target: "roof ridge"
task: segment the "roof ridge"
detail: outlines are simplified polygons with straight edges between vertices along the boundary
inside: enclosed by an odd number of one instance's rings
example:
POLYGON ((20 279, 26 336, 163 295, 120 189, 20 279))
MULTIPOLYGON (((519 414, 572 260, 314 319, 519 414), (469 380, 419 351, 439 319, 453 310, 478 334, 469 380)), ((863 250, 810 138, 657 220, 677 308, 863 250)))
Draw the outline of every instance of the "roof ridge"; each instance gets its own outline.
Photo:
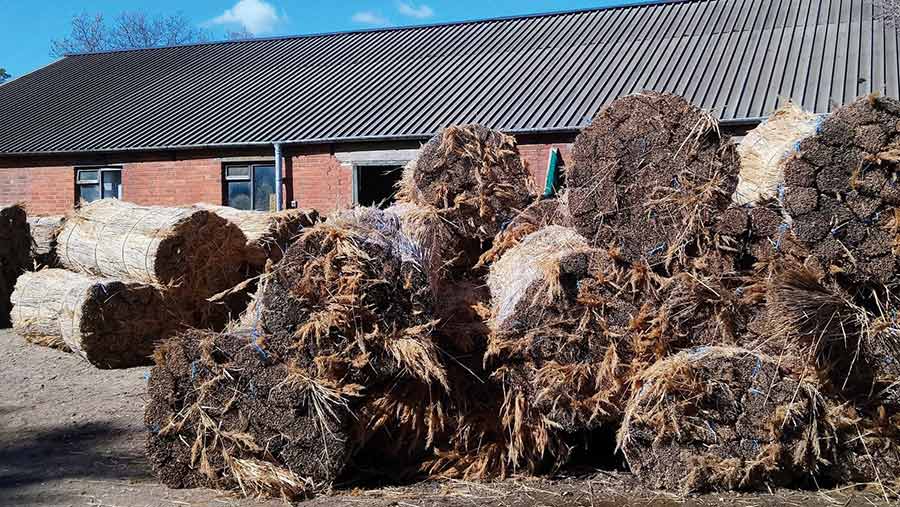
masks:
POLYGON ((99 51, 66 53, 63 57, 85 56, 103 54, 158 50, 188 47, 235 44, 305 39, 322 37, 372 33, 393 32, 452 26, 457 26, 504 21, 509 21, 580 14, 593 12, 668 4, 693 2, 706 0, 623 0, 621 4, 598 7, 544 12, 528 14, 504 16, 434 23, 337 31, 264 37, 255 37, 227 40, 218 40, 159 46, 114 49, 99 51))

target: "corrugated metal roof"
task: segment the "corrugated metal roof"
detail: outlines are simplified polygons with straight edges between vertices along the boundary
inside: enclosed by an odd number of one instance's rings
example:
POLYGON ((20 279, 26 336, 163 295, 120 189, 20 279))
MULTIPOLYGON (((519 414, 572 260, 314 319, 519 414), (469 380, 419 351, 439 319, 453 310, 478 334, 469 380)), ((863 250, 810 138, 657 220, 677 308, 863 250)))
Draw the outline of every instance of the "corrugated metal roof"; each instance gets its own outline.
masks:
POLYGON ((0 154, 108 151, 289 142, 298 143, 425 138, 448 124, 475 122, 510 132, 565 131, 584 126, 603 105, 622 95, 645 89, 675 92, 729 121, 755 119, 771 113, 781 97, 790 97, 811 111, 824 112, 874 90, 898 98, 898 32, 883 17, 876 0, 704 0, 673 2, 441 25, 72 55, 0 87, 0 154))

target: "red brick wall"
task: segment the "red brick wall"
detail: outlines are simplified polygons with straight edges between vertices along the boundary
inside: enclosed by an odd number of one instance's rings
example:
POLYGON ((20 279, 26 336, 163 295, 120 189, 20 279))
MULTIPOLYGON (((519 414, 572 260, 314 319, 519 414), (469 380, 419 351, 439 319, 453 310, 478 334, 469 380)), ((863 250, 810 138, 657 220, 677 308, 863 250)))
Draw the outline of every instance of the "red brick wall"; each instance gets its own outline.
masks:
POLYGON ((74 172, 72 167, 58 166, 39 166, 35 167, 11 168, 0 168, 0 203, 24 203, 30 214, 39 215, 57 214, 64 213, 72 208, 74 204, 74 172))
POLYGON ((291 155, 289 160, 286 164, 286 171, 290 176, 289 184, 291 191, 292 199, 298 201, 298 206, 304 208, 314 208, 322 212, 326 212, 352 206, 352 168, 348 166, 342 166, 328 147, 309 147, 291 155))
POLYGON ((554 147, 559 149, 561 158, 560 163, 564 165, 569 162, 571 154, 571 144, 567 143, 561 143, 559 144, 520 144, 519 147, 520 154, 532 175, 538 191, 544 190, 550 151, 554 147))
MULTIPOLYGON (((222 204, 221 159, 194 159, 190 160, 150 161, 115 164, 123 168, 123 199, 140 204, 171 205, 183 205, 203 202, 222 204)), ((46 166, 15 168, 0 168, 0 203, 24 202, 31 215, 63 214, 73 209, 76 203, 75 168, 83 164, 64 166, 46 166)))
MULTIPOLYGON (((222 168, 224 157, 272 157, 268 149, 255 152, 170 152, 135 154, 124 160, 117 155, 97 156, 90 159, 57 158, 40 160, 33 159, 25 162, 10 159, 0 160, 0 203, 25 202, 31 214, 40 215, 66 213, 75 206, 75 167, 103 165, 114 165, 123 167, 123 199, 140 204, 181 205, 203 202, 218 204, 223 203, 222 168)), ((324 212, 352 206, 352 168, 342 164, 334 157, 332 146, 310 146, 292 149, 286 153, 284 181, 286 203, 296 199, 299 206, 314 208, 324 212)), ((560 148, 563 164, 568 162, 571 146, 568 142, 550 143, 530 138, 519 144, 520 152, 533 175, 537 190, 543 189, 549 152, 552 147, 560 148)))
POLYGON ((74 167, 57 166, 55 167, 43 167, 30 169, 31 177, 31 198, 27 203, 30 214, 36 215, 65 213, 73 208, 75 203, 74 167))
POLYGON ((12 168, 0 168, 0 205, 12 204, 19 202, 23 202, 31 195, 31 179, 30 174, 26 169, 12 168))
POLYGON ((203 202, 214 204, 223 204, 222 161, 218 159, 194 159, 192 160, 182 160, 142 162, 124 164, 122 173, 123 183, 122 191, 124 200, 140 204, 167 205, 185 205, 203 202))
POLYGON ((71 211, 76 204, 75 167, 110 166, 122 167, 123 199, 141 204, 170 205, 184 205, 202 202, 223 204, 222 169, 223 163, 233 157, 261 160, 271 159, 272 153, 268 150, 250 152, 246 151, 224 152, 164 152, 123 155, 98 155, 90 157, 61 157, 22 160, 0 159, 0 204, 20 202, 25 203, 30 214, 37 215, 62 214, 71 211))

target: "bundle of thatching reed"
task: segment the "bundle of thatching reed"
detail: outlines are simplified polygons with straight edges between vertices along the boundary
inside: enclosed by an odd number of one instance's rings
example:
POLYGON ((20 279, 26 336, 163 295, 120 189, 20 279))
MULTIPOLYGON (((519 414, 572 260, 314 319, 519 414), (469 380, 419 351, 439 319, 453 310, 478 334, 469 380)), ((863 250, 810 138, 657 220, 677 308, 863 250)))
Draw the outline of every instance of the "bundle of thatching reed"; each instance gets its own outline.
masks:
POLYGON ((852 296, 821 274, 806 268, 785 271, 773 279, 769 300, 772 338, 788 353, 801 362, 820 369, 832 384, 832 389, 853 402, 862 413, 872 415, 883 408, 892 414, 900 414, 900 321, 897 311, 899 301, 890 289, 885 288, 871 293, 872 311, 854 300, 852 296))
POLYGON ((597 247, 616 247, 623 260, 632 263, 645 261, 656 269, 677 270, 685 254, 706 247, 719 214, 730 205, 740 166, 735 148, 728 138, 722 135, 714 118, 677 96, 654 92, 643 92, 619 99, 604 107, 589 126, 578 135, 573 148, 574 165, 567 174, 569 213, 577 230, 597 247))
POLYGON ((814 134, 821 117, 805 111, 794 103, 788 102, 769 116, 764 122, 746 134, 736 149, 742 161, 738 183, 733 195, 733 202, 738 205, 753 205, 758 202, 778 198, 784 182, 784 172, 783 161, 794 148, 795 144, 804 138, 814 134))
MULTIPOLYGON (((286 471, 311 480, 304 493, 333 481, 350 462, 362 465, 376 458, 381 471, 392 465, 411 468, 442 425, 439 398, 449 387, 443 359, 432 335, 434 328, 431 292, 418 250, 401 232, 397 216, 376 209, 362 208, 336 213, 325 222, 306 228, 280 261, 263 278, 253 307, 243 321, 250 329, 227 335, 189 335, 158 350, 147 412, 148 423, 160 432, 150 436, 149 452, 158 477, 172 486, 203 485, 233 489, 245 482, 233 463, 247 459, 285 478, 286 471), (183 447, 182 438, 197 443, 193 452, 183 447), (284 401, 271 401, 276 395, 284 401)), ((272 479, 280 487, 256 488, 249 491, 279 495, 284 484, 272 479)), ((290 498, 297 493, 284 486, 290 498)))
POLYGON ((783 271, 773 278, 769 294, 769 340, 782 354, 782 361, 817 371, 824 383, 823 390, 829 394, 829 410, 825 419, 836 433, 829 464, 823 475, 836 484, 872 483, 886 496, 897 496, 898 490, 897 475, 900 471, 900 374, 900 326, 897 297, 890 288, 869 289, 868 297, 860 298, 860 291, 849 292, 829 274, 806 267, 783 271))
POLYGON ((504 225, 533 200, 533 185, 530 174, 521 159, 514 138, 478 125, 448 126, 423 146, 418 159, 405 168, 397 196, 399 202, 414 204, 424 209, 423 213, 435 216, 448 224, 453 243, 448 250, 455 251, 453 267, 457 273, 471 268, 504 225))
POLYGON ((7 328, 10 323, 9 316, 11 307, 10 298, 16 283, 17 278, 26 270, 31 268, 31 241, 25 209, 21 205, 0 206, 0 328, 7 328))
POLYGON ((820 421, 824 402, 814 381, 796 375, 782 367, 777 359, 739 348, 705 347, 683 352, 654 364, 640 375, 626 410, 619 436, 619 444, 633 472, 649 487, 685 492, 733 490, 754 490, 767 487, 792 486, 809 481, 827 456, 827 445, 834 437, 820 421))
POLYGON ((843 285, 853 290, 859 286, 896 283, 898 279, 897 248, 900 231, 900 216, 896 211, 900 201, 900 185, 896 180, 897 165, 900 161, 900 100, 869 95, 834 111, 819 127, 818 133, 801 141, 798 150, 785 164, 785 208, 793 219, 793 232, 802 244, 810 249, 814 258, 843 285))
MULTIPOLYGON (((367 396, 361 402, 357 444, 365 448, 369 439, 379 446, 377 434, 383 431, 400 432, 402 426, 427 427, 434 419, 427 400, 436 398, 435 390, 447 391, 448 382, 443 359, 434 338, 434 301, 419 249, 402 233, 397 216, 376 209, 359 208, 331 216, 326 223, 306 230, 268 279, 261 297, 260 323, 270 346, 292 346, 300 363, 315 369, 316 375, 341 384, 349 382, 365 386, 367 396), (404 410, 401 405, 412 400, 411 394, 422 400, 410 415, 424 418, 396 419, 404 410)), ((416 433, 422 440, 404 442, 404 448, 421 448, 428 435, 416 433)), ((387 440, 388 448, 381 448, 383 458, 394 453, 395 442, 387 440)))
POLYGON ((57 267, 57 257, 56 252, 57 236, 65 221, 65 216, 59 215, 57 216, 36 216, 28 218, 32 241, 32 255, 34 260, 35 268, 40 269, 46 267, 57 267))
POLYGON ((148 364, 155 344, 178 330, 182 321, 177 306, 173 305, 158 288, 145 284, 100 278, 59 269, 45 269, 40 271, 25 273, 19 279, 12 297, 13 305, 12 320, 15 331, 32 343, 74 351, 98 368, 123 368, 148 364))
POLYGON ((276 212, 242 211, 231 207, 200 203, 195 207, 212 212, 237 226, 245 235, 247 242, 248 262, 255 266, 263 267, 268 259, 276 263, 282 258, 285 251, 296 238, 302 230, 313 225, 319 221, 318 211, 308 209, 292 209, 276 212))
MULTIPOLYGON (((808 253, 821 244, 790 233, 791 219, 772 196, 771 167, 761 168, 760 197, 745 207, 732 203, 739 165, 735 148, 719 134, 715 120, 675 96, 647 92, 622 99, 604 110, 578 140, 568 190, 560 199, 532 202, 520 185, 523 169, 510 139, 479 127, 448 128, 424 147, 422 157, 405 171, 398 204, 386 212, 362 208, 336 213, 327 222, 305 229, 281 261, 263 278, 254 306, 233 335, 198 335, 160 349, 147 412, 153 468, 167 484, 217 486, 292 498, 304 496, 343 473, 385 472, 395 478, 416 469, 434 475, 480 479, 558 469, 580 453, 596 461, 615 459, 612 445, 598 449, 587 445, 620 425, 619 443, 634 473, 650 487, 689 491, 805 486, 814 480, 879 481, 896 469, 898 408, 897 314, 892 293, 880 284, 838 284, 841 273, 808 253), (812 278, 790 278, 796 269, 811 269, 812 278), (337 450, 320 464, 314 460, 331 445, 337 450), (258 443, 273 437, 278 444, 269 448, 258 443), (285 398, 267 406, 283 389, 285 398)), ((785 136, 775 133, 769 151, 781 151, 785 136)), ((757 149, 759 164, 773 162, 757 149)), ((880 151, 879 160, 887 165, 891 154, 880 151)), ((885 225, 870 219, 870 233, 885 225)))
POLYGON ((294 362, 278 360, 263 349, 260 339, 251 330, 224 334, 199 331, 188 331, 166 342, 156 350, 148 386, 149 398, 144 417, 148 430, 147 451, 152 470, 161 482, 172 488, 205 487, 240 490, 247 496, 267 495, 292 500, 303 499, 335 479, 347 465, 353 443, 349 438, 350 424, 354 419, 349 403, 360 395, 359 385, 339 385, 317 378, 294 362))
POLYGON ((617 297, 618 289, 610 282, 615 263, 606 253, 589 247, 587 240, 571 229, 551 225, 527 236, 492 265, 488 281, 492 296, 491 333, 485 358, 492 379, 501 386, 505 397, 499 414, 507 437, 504 459, 510 472, 520 469, 533 472, 560 467, 566 463, 572 450, 569 442, 573 435, 594 431, 606 424, 614 424, 621 409, 621 399, 625 385, 620 345, 628 333, 629 322, 636 309, 625 297, 617 297))
POLYGON ((179 208, 135 205, 114 199, 105 199, 85 205, 68 218, 58 236, 58 258, 61 266, 72 271, 168 287, 186 297, 196 300, 205 299, 235 285, 243 279, 239 268, 244 263, 246 239, 239 228, 209 211, 189 207, 179 208))
POLYGON ((266 333, 268 345, 281 355, 298 354, 306 356, 308 363, 319 357, 335 354, 327 366, 351 375, 384 379, 404 371, 427 381, 443 382, 441 375, 429 369, 420 370, 418 364, 407 363, 407 346, 415 350, 420 359, 433 358, 434 352, 429 336, 431 325, 431 295, 417 250, 400 232, 397 217, 379 210, 365 208, 333 216, 326 222, 307 229, 270 273, 257 302, 259 326, 266 333))

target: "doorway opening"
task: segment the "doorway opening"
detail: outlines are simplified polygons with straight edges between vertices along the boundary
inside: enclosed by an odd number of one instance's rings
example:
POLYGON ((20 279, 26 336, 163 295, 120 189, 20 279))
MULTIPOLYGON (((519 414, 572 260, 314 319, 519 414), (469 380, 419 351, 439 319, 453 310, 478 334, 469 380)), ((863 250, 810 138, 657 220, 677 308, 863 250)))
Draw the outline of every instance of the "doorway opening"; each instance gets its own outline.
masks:
POLYGON ((354 200, 356 205, 378 207, 384 209, 395 203, 396 185, 402 177, 403 165, 391 164, 393 165, 355 165, 354 170, 354 200))

